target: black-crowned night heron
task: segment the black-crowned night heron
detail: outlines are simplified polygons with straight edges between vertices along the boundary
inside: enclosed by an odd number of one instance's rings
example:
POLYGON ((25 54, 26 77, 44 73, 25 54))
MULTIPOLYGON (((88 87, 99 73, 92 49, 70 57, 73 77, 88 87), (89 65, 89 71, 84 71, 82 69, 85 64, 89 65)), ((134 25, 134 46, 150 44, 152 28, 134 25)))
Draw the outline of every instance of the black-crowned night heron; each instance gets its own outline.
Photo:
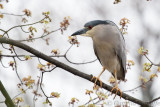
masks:
POLYGON ((96 78, 95 85, 98 79, 100 82, 100 86, 102 86, 102 84, 99 78, 105 70, 106 69, 112 73, 112 74, 115 78, 115 86, 111 91, 111 93, 114 89, 116 89, 116 95, 119 90, 121 96, 122 94, 122 93, 120 89, 118 87, 117 79, 119 80, 123 80, 125 79, 126 67, 126 58, 125 45, 125 41, 123 36, 121 32, 117 26, 116 25, 116 24, 111 21, 107 20, 96 20, 88 22, 84 26, 84 28, 72 34, 71 36, 79 35, 84 36, 91 37, 93 40, 94 50, 96 55, 103 67, 103 69, 101 73, 99 74, 97 78, 95 77, 92 78, 96 78))

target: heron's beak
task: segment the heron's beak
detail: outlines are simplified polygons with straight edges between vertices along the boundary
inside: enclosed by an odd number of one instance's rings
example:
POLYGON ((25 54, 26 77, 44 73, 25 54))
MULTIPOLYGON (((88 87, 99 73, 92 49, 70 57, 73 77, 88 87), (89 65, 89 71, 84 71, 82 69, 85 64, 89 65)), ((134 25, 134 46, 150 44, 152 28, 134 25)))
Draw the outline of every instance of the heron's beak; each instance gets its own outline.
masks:
POLYGON ((72 36, 84 34, 89 30, 86 28, 82 28, 84 29, 79 30, 71 35, 72 36))

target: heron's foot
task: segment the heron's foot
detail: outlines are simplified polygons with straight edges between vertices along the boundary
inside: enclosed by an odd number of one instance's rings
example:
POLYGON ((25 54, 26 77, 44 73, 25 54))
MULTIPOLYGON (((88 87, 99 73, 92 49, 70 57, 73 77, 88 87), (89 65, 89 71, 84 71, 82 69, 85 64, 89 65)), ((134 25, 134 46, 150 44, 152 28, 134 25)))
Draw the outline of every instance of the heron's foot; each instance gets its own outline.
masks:
POLYGON ((92 81, 94 79, 96 79, 94 85, 95 87, 98 79, 99 83, 100 81, 100 86, 102 89, 102 81, 98 78, 100 77, 97 77, 93 76, 91 80, 92 81))
POLYGON ((111 94, 112 95, 114 90, 116 90, 116 91, 115 95, 113 99, 115 99, 116 96, 119 91, 120 95, 120 99, 122 96, 122 92, 116 85, 113 89, 112 87, 111 94))

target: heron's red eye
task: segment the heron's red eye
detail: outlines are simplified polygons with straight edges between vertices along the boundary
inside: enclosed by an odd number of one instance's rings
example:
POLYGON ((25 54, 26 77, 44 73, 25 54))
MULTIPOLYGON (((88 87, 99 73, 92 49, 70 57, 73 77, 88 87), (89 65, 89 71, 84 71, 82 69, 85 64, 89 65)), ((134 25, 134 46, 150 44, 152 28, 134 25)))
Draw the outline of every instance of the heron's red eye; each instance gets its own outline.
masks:
POLYGON ((92 29, 92 26, 87 27, 90 29, 92 29))

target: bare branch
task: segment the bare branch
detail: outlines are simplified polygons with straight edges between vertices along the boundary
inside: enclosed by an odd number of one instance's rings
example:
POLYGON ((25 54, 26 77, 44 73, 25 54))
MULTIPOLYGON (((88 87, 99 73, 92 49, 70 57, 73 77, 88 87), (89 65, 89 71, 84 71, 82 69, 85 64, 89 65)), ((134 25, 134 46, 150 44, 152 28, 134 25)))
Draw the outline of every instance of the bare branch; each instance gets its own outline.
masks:
POLYGON ((9 66, 5 66, 2 61, 2 58, 0 61, 2 66, 5 68, 9 68, 9 66))
POLYGON ((65 59, 69 62, 73 64, 79 65, 84 64, 92 63, 96 61, 98 59, 96 59, 92 61, 80 63, 76 63, 69 60, 67 56, 67 55, 69 51, 73 46, 73 43, 67 50, 65 54, 64 55, 65 59))
POLYGON ((15 65, 14 63, 15 67, 15 69, 17 76, 21 83, 22 85, 23 83, 18 73, 17 69, 17 65, 15 57, 13 57, 15 65))
POLYGON ((123 91, 124 92, 130 92, 142 87, 152 81, 150 80, 146 81, 148 82, 143 83, 140 85, 132 89, 123 91))
POLYGON ((5 15, 18 16, 25 16, 25 14, 21 15, 10 13, 0 13, 1 14, 5 15))
POLYGON ((160 97, 158 97, 148 102, 150 104, 160 99, 160 97))
MULTIPOLYGON (((16 56, 21 57, 29 56, 32 57, 38 57, 34 55, 0 55, 2 57, 18 57, 16 56)), ((60 55, 56 56, 53 55, 49 55, 49 57, 64 57, 64 55, 60 55)))
POLYGON ((160 66, 160 64, 156 64, 151 61, 148 57, 147 55, 143 55, 150 61, 151 65, 158 66, 160 66))
POLYGON ((23 32, 26 33, 30 33, 28 30, 28 32, 24 30, 22 26, 20 27, 23 32))
MULTIPOLYGON (((97 97, 93 98, 93 99, 88 101, 88 102, 83 105, 86 105, 90 103, 90 102, 95 100, 99 98, 97 97)), ((93 103, 94 103, 94 102, 93 101, 93 103)))
POLYGON ((13 51, 18 59, 21 61, 27 61, 25 59, 23 60, 20 58, 18 56, 16 52, 14 46, 13 49, 12 47, 13 51))
POLYGON ((15 107, 15 106, 10 97, 8 93, 4 87, 1 81, 0 82, 0 90, 4 97, 6 98, 5 103, 8 107, 15 107))
POLYGON ((27 89, 23 90, 23 92, 21 92, 13 97, 12 100, 13 100, 22 94, 24 94, 24 92, 26 92, 29 88, 30 87, 26 88, 27 89))
POLYGON ((38 77, 37 85, 36 86, 36 90, 32 93, 34 93, 33 101, 33 107, 35 107, 36 96, 38 95, 34 94, 37 93, 40 86, 40 77, 38 77))
POLYGON ((43 77, 43 76, 45 72, 42 72, 41 80, 40 85, 41 90, 46 98, 48 99, 49 98, 55 98, 53 96, 51 97, 47 96, 44 91, 42 87, 43 77))
MULTIPOLYGON (((28 41, 32 40, 30 41, 35 40, 46 37, 51 34, 55 32, 60 30, 60 28, 57 29, 52 31, 51 31, 46 34, 43 33, 42 36, 38 37, 35 37, 30 39, 18 40, 17 41, 21 42, 28 41)), ((28 33, 27 31, 26 33, 28 33)))
MULTIPOLYGON (((81 72, 78 70, 67 65, 52 58, 51 58, 48 56, 32 48, 27 45, 24 44, 11 39, 5 38, 0 38, 0 43, 2 43, 11 44, 27 51, 35 55, 40 58, 42 58, 42 59, 47 61, 65 70, 66 71, 71 73, 75 75, 85 79, 94 83, 95 81, 96 80, 92 81, 91 80, 93 76, 91 75, 86 74, 82 72, 81 72)), ((126 99, 127 100, 131 101, 140 105, 144 107, 149 107, 149 104, 145 102, 135 98, 131 96, 124 93, 122 93, 122 98, 126 99)), ((105 90, 111 91, 113 87, 110 86, 102 82, 102 88, 107 89, 105 90)), ((116 94, 120 96, 120 93, 119 92, 116 94)), ((98 83, 97 81, 97 85, 100 85, 99 81, 98 83)), ((114 93, 117 91, 115 90, 112 92, 114 93)), ((41 82, 42 84, 42 81, 41 82)))
POLYGON ((10 28, 6 31, 4 32, 3 36, 13 29, 18 27, 23 28, 21 27, 33 25, 40 23, 45 19, 47 18, 45 17, 39 21, 33 23, 20 25, 14 26, 10 28))

